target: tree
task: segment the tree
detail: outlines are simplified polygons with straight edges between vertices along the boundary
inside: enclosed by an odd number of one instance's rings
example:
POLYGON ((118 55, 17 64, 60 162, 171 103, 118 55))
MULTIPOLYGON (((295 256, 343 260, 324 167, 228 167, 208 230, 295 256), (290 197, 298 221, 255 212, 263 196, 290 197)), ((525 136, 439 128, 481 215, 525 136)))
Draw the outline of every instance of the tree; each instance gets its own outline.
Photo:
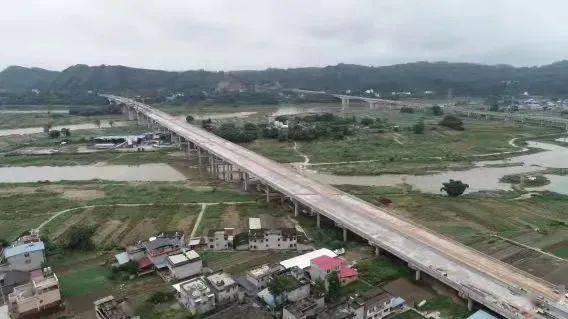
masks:
POLYGON ((64 246, 66 249, 77 250, 90 250, 94 249, 94 244, 91 238, 95 231, 95 227, 89 226, 80 225, 78 226, 73 226, 67 233, 64 246))
POLYGON ((439 123, 439 125, 447 127, 456 130, 464 130, 463 123, 463 121, 457 117, 452 115, 446 115, 439 123))
POLYGON ((327 297, 329 300, 333 300, 337 299, 340 295, 341 291, 341 287, 339 279, 339 275, 337 271, 332 271, 327 275, 328 289, 327 297))
POLYGON ((62 128, 60 132, 61 132, 61 134, 65 137, 69 137, 71 136, 71 132, 70 129, 66 128, 62 128))
POLYGON ((415 112, 414 108, 405 106, 400 108, 400 113, 415 113, 415 112))
POLYGON ((297 285, 297 281, 294 277, 287 275, 280 275, 282 276, 277 276, 268 284, 268 288, 271 294, 275 296, 279 296, 283 294, 285 292, 293 289, 297 285))
POLYGON ((61 132, 58 130, 50 130, 48 134, 50 138, 55 139, 59 138, 61 136, 61 132))
POLYGON ((100 119, 95 119, 93 123, 95 123, 93 124, 99 128, 101 127, 101 123, 100 119))
POLYGON ((469 186, 468 184, 464 184, 461 180, 456 180, 450 179, 448 183, 443 183, 443 187, 439 190, 441 191, 445 191, 449 197, 456 197, 462 195, 464 192, 469 186))
POLYGON ((187 123, 192 123, 194 121, 194 117, 190 115, 187 115, 186 118, 185 117, 187 123))
POLYGON ((111 119, 108 123, 111 128, 114 126, 114 121, 112 120, 111 119))
POLYGON ((423 134, 425 129, 425 125, 423 120, 419 120, 416 124, 414 124, 412 128, 413 128, 413 132, 416 134, 423 134))
POLYGON ((361 125, 368 126, 372 125, 374 122, 375 121, 371 118, 369 117, 365 117, 360 120, 361 125))
POLYGON ((438 116, 440 116, 444 114, 443 110, 439 105, 435 104, 436 105, 433 105, 431 109, 433 114, 433 115, 438 116))
POLYGON ((325 296, 326 292, 325 282, 323 280, 319 279, 318 278, 315 282, 313 290, 313 295, 317 298, 321 298, 319 297, 325 296))

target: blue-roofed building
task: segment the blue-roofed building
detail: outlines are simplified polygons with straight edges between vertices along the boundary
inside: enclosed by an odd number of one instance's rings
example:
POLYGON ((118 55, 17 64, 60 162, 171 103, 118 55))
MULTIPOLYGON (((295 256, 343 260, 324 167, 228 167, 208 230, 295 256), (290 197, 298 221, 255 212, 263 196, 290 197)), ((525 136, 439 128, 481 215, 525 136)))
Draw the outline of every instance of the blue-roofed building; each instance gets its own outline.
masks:
POLYGON ((30 271, 40 269, 45 261, 45 244, 41 241, 35 241, 37 242, 18 243, 6 248, 3 253, 5 259, 11 270, 30 271))
POLYGON ((498 317, 496 317, 483 310, 479 310, 467 318, 470 319, 498 319, 498 317))

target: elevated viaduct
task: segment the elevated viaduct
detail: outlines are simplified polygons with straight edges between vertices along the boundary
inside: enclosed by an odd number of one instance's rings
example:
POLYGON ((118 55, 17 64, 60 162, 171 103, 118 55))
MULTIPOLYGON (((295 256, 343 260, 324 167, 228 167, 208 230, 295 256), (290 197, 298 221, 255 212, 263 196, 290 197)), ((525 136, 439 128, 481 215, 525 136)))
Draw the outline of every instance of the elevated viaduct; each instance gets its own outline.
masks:
POLYGON ((507 318, 568 318, 565 289, 533 276, 516 268, 411 222, 403 219, 335 188, 309 179, 289 167, 270 160, 245 148, 230 142, 185 121, 128 98, 104 94, 111 101, 123 105, 123 110, 132 120, 136 119, 139 124, 170 132, 175 140, 185 146, 189 156, 195 158, 200 167, 206 168, 211 174, 229 182, 239 182, 246 191, 253 180, 265 192, 267 202, 274 198, 291 204, 295 214, 306 213, 315 215, 319 224, 322 215, 343 229, 344 239, 355 234, 366 240, 377 252, 384 250, 406 262, 415 272, 417 280, 423 272, 458 291, 459 295, 467 300, 470 307, 477 302, 507 318))

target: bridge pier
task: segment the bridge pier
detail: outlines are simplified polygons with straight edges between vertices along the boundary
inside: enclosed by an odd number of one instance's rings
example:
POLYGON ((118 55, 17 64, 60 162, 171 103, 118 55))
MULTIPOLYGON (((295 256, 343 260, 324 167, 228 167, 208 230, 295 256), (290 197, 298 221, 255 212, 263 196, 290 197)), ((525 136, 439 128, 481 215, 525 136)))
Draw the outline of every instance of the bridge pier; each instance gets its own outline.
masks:
POLYGON ((293 200, 294 208, 294 215, 296 218, 299 214, 299 205, 297 201, 295 200, 293 200))
POLYGON ((346 242, 347 242, 348 238, 348 231, 346 227, 343 227, 343 241, 346 242))
POLYGON ((350 99, 348 98, 343 98, 342 96, 341 101, 341 103, 343 107, 348 107, 350 102, 350 99))
POLYGON ((318 229, 321 228, 321 217, 319 212, 316 212, 316 216, 317 226, 318 229))
POLYGON ((419 269, 415 270, 415 280, 418 281, 421 279, 421 270, 417 270, 419 269))
POLYGON ((246 191, 248 190, 249 177, 248 173, 245 172, 243 175, 243 190, 246 191))
POLYGON ((467 307, 469 311, 472 311, 473 309, 473 305, 474 305, 473 301, 469 296, 467 299, 467 307))

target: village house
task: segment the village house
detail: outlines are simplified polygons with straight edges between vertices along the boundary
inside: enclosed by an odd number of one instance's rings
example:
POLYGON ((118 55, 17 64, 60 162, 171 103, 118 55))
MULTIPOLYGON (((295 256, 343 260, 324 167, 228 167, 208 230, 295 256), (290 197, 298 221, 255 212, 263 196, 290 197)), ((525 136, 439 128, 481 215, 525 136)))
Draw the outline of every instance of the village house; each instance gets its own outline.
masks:
POLYGON ((226 228, 221 230, 209 230, 208 234, 206 237, 206 249, 211 250, 227 250, 233 248, 234 228, 226 228))
POLYGON ((10 270, 31 271, 36 269, 40 269, 45 261, 45 246, 37 234, 33 235, 29 235, 21 237, 10 246, 5 248, 3 253, 6 264, 1 266, 1 270, 10 270))
POLYGON ((205 277, 213 291, 217 305, 223 305, 240 300, 242 297, 240 294, 239 287, 237 284, 229 274, 222 272, 218 272, 205 277))
POLYGON ((350 298, 350 299, 333 307, 328 309, 320 314, 317 318, 326 319, 330 318, 337 319, 344 319, 348 318, 359 319, 380 319, 388 317, 397 312, 401 311, 405 305, 405 300, 399 297, 396 297, 379 288, 366 292, 362 295, 350 298))
POLYGON ((263 228, 259 229, 249 229, 249 250, 281 250, 296 249, 297 241, 297 233, 295 228, 266 229, 263 228))
POLYGON ((10 313, 13 318, 19 318, 40 313, 47 309, 58 307, 61 302, 61 297, 59 283, 57 276, 51 272, 49 268, 42 270, 36 270, 31 273, 31 282, 25 284, 14 288, 12 293, 8 294, 8 305, 10 313))
MULTIPOLYGON (((22 285, 30 281, 30 273, 26 271, 12 270, 8 270, 6 271, 0 271, 0 296, 7 296, 12 292, 15 287, 22 285)), ((0 303, 3 302, 1 299, 0 303)))
POLYGON ((310 297, 302 299, 294 303, 287 305, 283 308, 282 315, 282 319, 302 319, 315 318, 318 313, 325 307, 324 299, 323 297, 316 299, 310 297))
POLYGON ((273 274, 281 270, 283 268, 280 266, 276 267, 272 267, 267 264, 265 264, 252 269, 251 269, 246 272, 246 279, 258 290, 266 287, 269 282, 273 278, 273 274))
POLYGON ((287 302, 296 302, 306 298, 310 295, 311 287, 311 283, 305 272, 297 267, 295 267, 273 275, 273 277, 268 284, 269 287, 274 284, 282 289, 282 291, 276 295, 267 287, 256 295, 269 306, 273 308, 287 302))
POLYGON ((354 281, 358 279, 358 273, 356 269, 354 269, 347 265, 346 261, 338 257, 321 256, 311 260, 309 272, 311 280, 315 282, 319 280, 326 282, 326 288, 327 286, 327 278, 330 273, 335 272, 338 274, 340 282, 342 286, 354 281))
POLYGON ((95 313, 96 319, 126 319, 135 318, 132 314, 132 308, 128 305, 126 301, 122 300, 118 300, 114 298, 115 297, 111 295, 106 297, 99 299, 94 302, 95 313))
POLYGON ((192 315, 206 313, 215 309, 216 304, 215 299, 215 295, 204 277, 202 276, 173 285, 174 288, 177 292, 177 298, 180 303, 189 310, 192 315))
POLYGON ((171 255, 167 257, 167 266, 173 278, 178 279, 182 279, 202 273, 202 261, 199 255, 195 251, 191 250, 192 251, 185 251, 179 254, 175 255, 171 255))
POLYGON ((226 305, 230 303, 235 302, 242 299, 238 285, 229 274, 222 272, 218 272, 207 276, 202 276, 195 278, 173 285, 173 287, 176 291, 179 302, 193 314, 202 314, 211 311, 217 307, 226 305))
POLYGON ((169 233, 161 233, 156 236, 150 237, 148 241, 138 243, 137 245, 128 247, 125 252, 120 253, 115 256, 118 265, 122 265, 128 262, 132 261, 137 263, 138 271, 143 272, 149 271, 155 269, 163 269, 168 267, 167 256, 180 254, 182 250, 186 248, 184 232, 171 232, 169 233))

